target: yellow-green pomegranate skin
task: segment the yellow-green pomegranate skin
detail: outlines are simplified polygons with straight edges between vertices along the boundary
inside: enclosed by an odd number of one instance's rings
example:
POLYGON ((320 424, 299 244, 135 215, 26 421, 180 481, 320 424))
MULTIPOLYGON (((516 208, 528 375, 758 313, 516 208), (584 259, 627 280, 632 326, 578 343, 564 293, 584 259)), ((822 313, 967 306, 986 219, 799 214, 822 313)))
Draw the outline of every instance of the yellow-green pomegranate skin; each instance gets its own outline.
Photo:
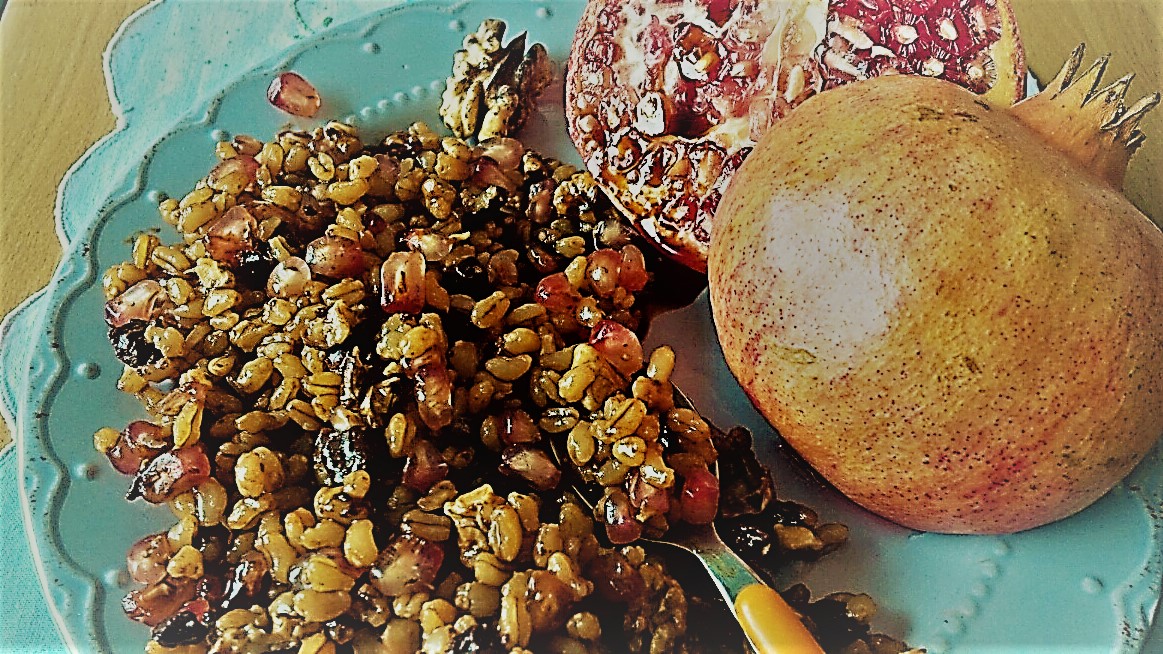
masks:
POLYGON ((729 366, 756 406, 798 452, 844 494, 881 516, 914 529, 958 533, 1005 533, 1031 528, 1074 514, 1102 496, 1140 461, 1163 431, 1163 233, 1113 186, 1045 143, 1038 133, 952 84, 920 77, 888 76, 835 89, 812 98, 768 132, 733 178, 717 215, 709 260, 709 285, 716 329, 729 366))

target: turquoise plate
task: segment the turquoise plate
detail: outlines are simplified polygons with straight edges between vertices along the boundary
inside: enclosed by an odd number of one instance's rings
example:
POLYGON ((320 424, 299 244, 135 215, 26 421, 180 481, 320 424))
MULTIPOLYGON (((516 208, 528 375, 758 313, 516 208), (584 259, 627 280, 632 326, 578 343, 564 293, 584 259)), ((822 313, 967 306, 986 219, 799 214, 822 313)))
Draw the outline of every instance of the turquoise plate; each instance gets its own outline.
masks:
MULTIPOLYGON (((379 4, 336 0, 284 2, 155 2, 126 22, 106 54, 106 72, 119 126, 76 163, 61 188, 57 220, 66 253, 50 285, 6 320, 1 329, 4 407, 16 426, 24 524, 47 602, 66 646, 75 651, 140 651, 149 633, 122 616, 119 601, 129 587, 123 570, 125 549, 137 538, 173 523, 167 510, 124 501, 128 479, 116 474, 90 444, 97 427, 118 426, 144 415, 134 399, 114 389, 120 367, 105 339, 99 278, 102 270, 128 256, 128 240, 138 231, 160 226, 155 205, 162 194, 182 195, 212 166, 214 142, 242 132, 265 138, 289 123, 265 102, 265 88, 274 74, 292 68, 314 82, 325 99, 322 115, 353 121, 370 138, 420 118, 436 125, 439 93, 464 34, 486 17, 500 17, 547 45, 554 60, 563 61, 583 3, 534 1, 379 4)), ((704 297, 690 307, 659 319, 648 341, 672 343, 679 352, 678 382, 719 425, 744 423, 756 431, 763 456, 775 467, 781 495, 816 506, 825 519, 843 521, 852 528, 852 544, 814 566, 787 568, 784 583, 805 579, 817 594, 841 589, 870 592, 883 608, 874 626, 935 652, 1143 652, 1159 598, 1163 533, 1163 452, 1158 447, 1128 480, 1083 514, 1047 527, 1008 537, 956 537, 914 533, 876 519, 834 493, 804 482, 775 450, 771 428, 754 411, 722 363, 704 297)), ((548 107, 534 120, 530 141, 548 154, 578 160, 564 133, 560 107, 548 107)))

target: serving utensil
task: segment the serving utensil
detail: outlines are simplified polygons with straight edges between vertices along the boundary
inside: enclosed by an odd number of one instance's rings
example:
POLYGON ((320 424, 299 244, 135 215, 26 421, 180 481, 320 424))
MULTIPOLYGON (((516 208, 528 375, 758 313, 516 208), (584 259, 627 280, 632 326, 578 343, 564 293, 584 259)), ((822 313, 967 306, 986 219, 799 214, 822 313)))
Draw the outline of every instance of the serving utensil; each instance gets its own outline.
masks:
MULTIPOLYGON (((695 556, 710 575, 713 582, 741 627, 753 651, 757 654, 823 654, 823 650, 802 622, 798 613, 786 603, 777 591, 764 583, 754 570, 723 542, 713 523, 701 525, 683 523, 673 526, 660 538, 640 538, 644 542, 666 544, 683 549, 695 556)), ((594 489, 575 482, 572 489, 589 509, 594 510, 594 489)), ((570 469, 573 464, 559 450, 559 445, 551 440, 553 454, 563 468, 570 469)), ((695 409, 689 398, 676 387, 674 391, 676 405, 695 409)), ((718 462, 713 465, 712 473, 719 478, 718 462)))

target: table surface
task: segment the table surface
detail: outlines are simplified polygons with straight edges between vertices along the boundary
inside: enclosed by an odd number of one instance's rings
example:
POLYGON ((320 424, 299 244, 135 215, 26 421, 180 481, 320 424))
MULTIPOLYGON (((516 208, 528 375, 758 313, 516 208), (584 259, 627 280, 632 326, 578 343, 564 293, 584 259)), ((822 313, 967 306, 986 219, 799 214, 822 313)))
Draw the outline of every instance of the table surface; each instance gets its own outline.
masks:
MULTIPOLYGON (((0 0, 0 156, 0 315, 5 314, 48 281, 60 255, 53 219, 56 189, 68 168, 96 141, 115 127, 102 70, 102 53, 118 26, 132 13, 147 3, 141 0, 0 0)), ((1113 52, 1107 79, 1112 80, 1134 69, 1139 74, 1131 92, 1136 97, 1163 87, 1163 0, 1012 0, 1026 45, 1032 72, 1047 80, 1078 42, 1086 42, 1091 56, 1113 52)), ((1163 112, 1161 108, 1142 123, 1148 139, 1133 161, 1126 182, 1128 196, 1151 217, 1163 221, 1163 112)), ((0 423, 0 451, 9 445, 7 427, 0 423)), ((232 0, 203 0, 208 14, 216 4, 232 0)))

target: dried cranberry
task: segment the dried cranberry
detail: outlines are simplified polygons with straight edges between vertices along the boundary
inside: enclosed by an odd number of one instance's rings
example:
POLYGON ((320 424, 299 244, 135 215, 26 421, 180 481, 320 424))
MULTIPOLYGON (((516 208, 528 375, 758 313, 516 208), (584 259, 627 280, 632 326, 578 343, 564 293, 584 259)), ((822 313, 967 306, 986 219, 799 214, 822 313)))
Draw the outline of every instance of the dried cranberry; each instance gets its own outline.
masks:
POLYGON ((138 368, 159 362, 164 358, 161 351, 145 338, 146 321, 134 320, 120 326, 109 328, 108 337, 117 358, 126 365, 133 368, 138 368))
POLYGON ((209 633, 212 617, 209 612, 209 605, 204 599, 195 599, 188 603, 172 616, 156 626, 152 633, 152 639, 160 645, 167 647, 177 647, 183 645, 190 645, 203 641, 209 633))
POLYGON ((738 520, 722 526, 718 529, 725 542, 742 557, 753 562, 763 559, 770 553, 773 545, 773 535, 769 526, 766 530, 752 520, 738 520))
POLYGON ((370 463, 370 445, 364 429, 338 430, 322 429, 316 438, 313 453, 313 465, 316 477, 321 484, 329 486, 341 485, 345 476, 358 469, 368 470, 370 463))
POLYGON ((249 288, 256 289, 263 289, 276 262, 264 242, 259 248, 245 251, 238 253, 238 264, 234 271, 237 280, 249 288))
POLYGON ((475 257, 470 257, 460 261, 446 269, 441 280, 443 286, 450 293, 467 295, 474 298, 483 298, 492 292, 492 288, 489 282, 487 271, 475 257))
POLYGON ((594 580, 597 596, 607 601, 622 603, 636 603, 645 596, 646 586, 642 576, 623 554, 616 551, 606 551, 596 556, 586 567, 586 577, 594 580))
POLYGON ((250 551, 232 568, 229 579, 223 592, 223 598, 220 606, 224 611, 236 608, 249 608, 261 594, 266 592, 270 579, 268 574, 270 566, 265 557, 257 551, 250 551))

